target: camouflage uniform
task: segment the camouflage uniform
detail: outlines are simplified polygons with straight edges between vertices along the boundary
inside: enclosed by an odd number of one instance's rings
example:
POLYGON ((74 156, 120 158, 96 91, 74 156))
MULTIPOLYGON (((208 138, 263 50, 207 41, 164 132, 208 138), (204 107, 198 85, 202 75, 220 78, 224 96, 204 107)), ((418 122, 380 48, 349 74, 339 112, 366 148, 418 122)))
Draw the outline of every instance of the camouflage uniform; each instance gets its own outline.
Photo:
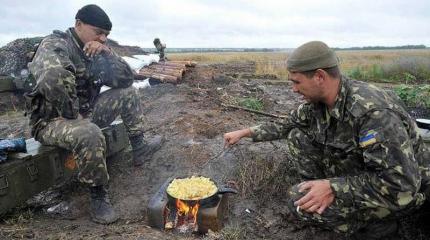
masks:
POLYGON ((328 179, 335 196, 334 202, 320 215, 316 213, 312 214, 295 209, 294 202, 302 197, 305 193, 299 193, 297 184, 289 190, 289 208, 300 220, 310 223, 315 223, 342 233, 351 234, 373 221, 404 215, 418 208, 425 202, 430 173, 429 165, 430 157, 429 149, 425 148, 422 139, 418 134, 416 125, 393 93, 383 91, 369 84, 342 77, 340 90, 334 108, 328 111, 324 104, 305 103, 291 113, 291 117, 283 123, 271 123, 259 125, 251 128, 253 141, 263 141, 286 138, 290 156, 294 162, 303 180, 328 179))
POLYGON ((104 63, 110 65, 105 76, 100 71, 95 74, 88 69, 101 63, 95 59, 86 57, 83 51, 83 44, 77 36, 72 27, 65 32, 56 31, 42 41, 33 60, 29 65, 30 70, 37 80, 37 84, 33 91, 27 95, 29 105, 30 123, 32 127, 32 135, 43 144, 59 146, 71 151, 76 157, 79 170, 78 176, 79 180, 92 186, 106 185, 109 177, 107 172, 105 158, 106 143, 100 128, 108 126, 117 116, 121 115, 130 137, 142 135, 142 129, 143 115, 137 91, 131 85, 133 81, 133 73, 129 66, 118 56, 113 53, 109 55, 109 61, 104 63), (100 94, 100 85, 108 85, 111 89, 100 94))
POLYGON ((157 50, 157 51, 159 54, 159 60, 161 61, 165 61, 166 59, 164 51, 165 51, 166 45, 161 43, 160 41, 159 43, 155 44, 155 46, 157 50))

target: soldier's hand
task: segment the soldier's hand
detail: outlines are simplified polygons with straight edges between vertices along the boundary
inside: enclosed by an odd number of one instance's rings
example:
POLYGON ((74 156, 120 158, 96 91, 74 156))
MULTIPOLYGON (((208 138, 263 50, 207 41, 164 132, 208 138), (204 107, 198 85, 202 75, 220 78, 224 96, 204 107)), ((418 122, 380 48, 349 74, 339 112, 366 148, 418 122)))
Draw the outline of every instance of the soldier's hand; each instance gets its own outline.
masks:
POLYGON ((106 45, 100 42, 96 41, 90 41, 86 43, 83 49, 84 52, 87 56, 92 57, 104 51, 105 52, 109 52, 110 54, 111 50, 106 45))
POLYGON ((329 180, 316 180, 312 181, 306 181, 299 184, 299 192, 307 192, 304 196, 295 202, 294 204, 304 211, 311 213, 315 212, 321 215, 327 207, 331 205, 334 200, 334 194, 331 188, 329 180))
POLYGON ((231 132, 225 133, 224 136, 224 146, 227 147, 236 143, 242 138, 245 137, 250 137, 251 135, 251 130, 248 128, 244 129, 231 132))

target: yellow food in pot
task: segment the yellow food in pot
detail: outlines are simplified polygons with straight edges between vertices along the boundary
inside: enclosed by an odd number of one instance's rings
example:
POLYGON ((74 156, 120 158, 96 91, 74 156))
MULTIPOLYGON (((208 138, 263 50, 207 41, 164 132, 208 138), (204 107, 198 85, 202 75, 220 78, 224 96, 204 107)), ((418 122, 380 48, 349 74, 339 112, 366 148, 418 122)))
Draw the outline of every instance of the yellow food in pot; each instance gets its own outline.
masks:
POLYGON ((169 185, 167 189, 168 194, 173 197, 178 199, 187 200, 196 200, 205 198, 214 195, 218 191, 217 187, 213 181, 208 178, 199 176, 192 176, 192 177, 180 179, 174 179, 169 185))

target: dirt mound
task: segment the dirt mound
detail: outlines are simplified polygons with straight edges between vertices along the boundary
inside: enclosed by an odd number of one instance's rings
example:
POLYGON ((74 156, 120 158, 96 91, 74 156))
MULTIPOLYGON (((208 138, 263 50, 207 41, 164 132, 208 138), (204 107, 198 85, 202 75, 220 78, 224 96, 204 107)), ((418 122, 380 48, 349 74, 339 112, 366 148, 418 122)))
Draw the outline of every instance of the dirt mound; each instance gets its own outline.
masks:
POLYGON ((106 44, 110 47, 118 54, 121 56, 130 56, 135 55, 146 54, 148 53, 141 48, 142 47, 134 46, 120 45, 118 42, 111 39, 108 39, 107 43, 106 44))

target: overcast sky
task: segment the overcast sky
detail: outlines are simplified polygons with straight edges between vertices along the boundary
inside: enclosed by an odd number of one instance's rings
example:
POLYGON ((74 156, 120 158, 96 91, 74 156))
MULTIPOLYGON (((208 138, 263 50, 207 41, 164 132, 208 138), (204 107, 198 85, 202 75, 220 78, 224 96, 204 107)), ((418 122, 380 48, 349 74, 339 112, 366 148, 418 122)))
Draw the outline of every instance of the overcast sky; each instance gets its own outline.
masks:
POLYGON ((154 37, 158 37, 170 47, 244 47, 293 48, 307 41, 314 40, 322 40, 332 47, 373 46, 377 45, 390 46, 423 44, 430 47, 430 0, 343 0, 321 1, 299 0, 180 0, 147 0, 97 1, 9 0, 0 0, 0 47, 17 38, 43 36, 51 33, 55 29, 64 30, 73 25, 75 15, 78 9, 86 4, 95 3, 104 9, 110 17, 113 27, 110 37, 123 45, 136 45, 142 47, 153 47, 152 41, 154 37))

